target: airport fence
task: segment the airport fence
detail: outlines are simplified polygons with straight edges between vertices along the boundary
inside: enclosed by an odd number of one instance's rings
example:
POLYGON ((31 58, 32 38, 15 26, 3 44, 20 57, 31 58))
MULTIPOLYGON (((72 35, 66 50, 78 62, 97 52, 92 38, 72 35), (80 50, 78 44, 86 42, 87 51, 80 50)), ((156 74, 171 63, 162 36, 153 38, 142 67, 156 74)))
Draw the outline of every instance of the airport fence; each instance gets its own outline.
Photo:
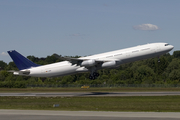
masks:
POLYGON ((65 87, 78 88, 84 86, 88 86, 92 88, 104 87, 105 88, 112 88, 127 87, 135 87, 150 88, 161 88, 180 87, 180 84, 107 84, 93 85, 89 85, 73 84, 67 84, 63 85, 51 84, 47 85, 41 84, 36 85, 33 84, 25 86, 28 87, 37 87, 52 88, 67 88, 65 87))

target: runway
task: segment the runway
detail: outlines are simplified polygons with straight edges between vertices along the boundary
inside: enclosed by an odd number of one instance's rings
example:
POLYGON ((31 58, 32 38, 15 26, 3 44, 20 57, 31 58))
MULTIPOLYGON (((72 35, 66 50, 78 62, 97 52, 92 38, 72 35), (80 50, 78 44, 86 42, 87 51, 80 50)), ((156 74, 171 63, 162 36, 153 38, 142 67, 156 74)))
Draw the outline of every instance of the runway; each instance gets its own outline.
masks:
POLYGON ((120 120, 155 120, 153 119, 160 120, 179 120, 180 116, 180 114, 177 112, 109 112, 83 111, 57 111, 39 110, 8 110, 0 109, 0 112, 1 120, 38 120, 59 120, 59 119, 63 120, 67 120, 71 119, 76 120, 85 120, 83 119, 92 120, 107 120, 111 119, 116 120, 122 119, 120 120))
POLYGON ((59 96, 62 97, 73 97, 78 96, 93 97, 98 96, 96 97, 105 96, 159 96, 176 95, 180 95, 180 92, 176 92, 172 91, 174 92, 54 92, 38 93, 34 92, 30 93, 0 93, 0 96, 34 96, 51 97, 59 96))
MULTIPOLYGON (((83 119, 90 120, 111 120, 109 119, 117 120, 121 119, 122 120, 155 120, 153 119, 160 120, 179 120, 180 118, 180 113, 178 112, 111 112, 91 111, 59 111, 39 110, 8 110, 0 109, 0 119, 3 120, 38 120, 60 120, 58 119, 65 120, 71 120, 69 119, 78 120, 85 120, 83 119)), ((57 96, 66 97, 70 97, 79 96, 91 97, 112 96, 159 96, 176 95, 180 95, 180 92, 55 92, 37 93, 33 92, 35 93, 0 93, 0 96, 32 96, 53 97, 57 96)))

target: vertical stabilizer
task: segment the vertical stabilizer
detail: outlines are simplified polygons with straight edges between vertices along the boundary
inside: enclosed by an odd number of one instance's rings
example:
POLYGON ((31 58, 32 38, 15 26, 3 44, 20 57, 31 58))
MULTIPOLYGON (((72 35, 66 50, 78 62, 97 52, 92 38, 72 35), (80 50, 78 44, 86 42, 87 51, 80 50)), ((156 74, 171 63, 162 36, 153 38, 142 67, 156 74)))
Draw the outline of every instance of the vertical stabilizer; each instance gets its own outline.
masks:
POLYGON ((16 65, 17 66, 19 70, 27 69, 32 67, 36 67, 40 65, 34 63, 25 57, 21 55, 21 54, 14 50, 10 50, 12 51, 8 51, 8 53, 13 60, 16 65))

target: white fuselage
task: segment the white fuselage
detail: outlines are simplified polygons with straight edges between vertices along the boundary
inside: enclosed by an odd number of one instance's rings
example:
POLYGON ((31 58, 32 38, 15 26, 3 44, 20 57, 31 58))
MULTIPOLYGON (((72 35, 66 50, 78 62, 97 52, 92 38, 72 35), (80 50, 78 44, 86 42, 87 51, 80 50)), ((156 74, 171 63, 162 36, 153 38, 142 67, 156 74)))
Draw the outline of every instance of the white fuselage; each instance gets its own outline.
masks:
MULTIPOLYGON (((110 52, 103 53, 85 57, 78 58, 84 60, 91 60, 102 61, 107 62, 116 61, 116 66, 126 63, 144 59, 146 59, 154 57, 159 56, 168 52, 173 49, 173 46, 166 43, 150 43, 152 44, 141 45, 134 47, 118 50, 110 52)), ((83 72, 87 72, 90 70, 84 66, 70 63, 72 62, 66 61, 62 61, 64 62, 61 62, 45 65, 28 69, 24 70, 21 71, 24 71, 29 70, 30 72, 29 76, 28 74, 27 76, 43 77, 49 77, 60 76, 78 73, 83 72)), ((107 68, 102 65, 102 66, 97 68, 97 70, 100 69, 107 68)), ((113 64, 112 68, 115 66, 113 64)), ((112 66, 108 67, 109 68, 111 68, 111 67, 112 66)))

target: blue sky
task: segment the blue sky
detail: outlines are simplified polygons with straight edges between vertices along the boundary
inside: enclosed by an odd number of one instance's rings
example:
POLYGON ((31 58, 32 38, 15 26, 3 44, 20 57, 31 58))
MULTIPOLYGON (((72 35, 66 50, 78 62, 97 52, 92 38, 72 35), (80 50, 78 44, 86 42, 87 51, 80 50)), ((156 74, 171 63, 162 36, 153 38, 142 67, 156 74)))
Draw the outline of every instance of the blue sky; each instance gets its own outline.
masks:
POLYGON ((134 46, 148 43, 159 42, 166 42, 173 45, 175 47, 172 52, 180 49, 180 0, 0 0, 0 60, 8 63, 13 60, 7 55, 7 50, 16 50, 25 56, 32 55, 39 57, 46 57, 55 53, 62 55, 73 56, 77 55, 82 56, 90 55, 134 46))

